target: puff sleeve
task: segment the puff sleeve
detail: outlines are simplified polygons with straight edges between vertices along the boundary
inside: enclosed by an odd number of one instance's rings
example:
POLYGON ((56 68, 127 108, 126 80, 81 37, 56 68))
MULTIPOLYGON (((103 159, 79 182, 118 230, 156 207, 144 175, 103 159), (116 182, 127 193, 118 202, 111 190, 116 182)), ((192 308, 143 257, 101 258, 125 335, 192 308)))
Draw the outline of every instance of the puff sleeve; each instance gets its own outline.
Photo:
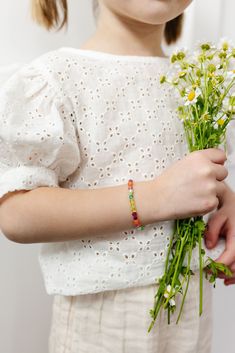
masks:
POLYGON ((80 162, 80 154, 75 127, 71 117, 73 110, 70 99, 65 95, 61 93, 61 88, 59 82, 56 82, 55 76, 47 74, 42 68, 39 60, 25 65, 11 76, 0 89, 0 198, 9 192, 19 190, 30 190, 41 186, 56 187, 77 169, 80 162))

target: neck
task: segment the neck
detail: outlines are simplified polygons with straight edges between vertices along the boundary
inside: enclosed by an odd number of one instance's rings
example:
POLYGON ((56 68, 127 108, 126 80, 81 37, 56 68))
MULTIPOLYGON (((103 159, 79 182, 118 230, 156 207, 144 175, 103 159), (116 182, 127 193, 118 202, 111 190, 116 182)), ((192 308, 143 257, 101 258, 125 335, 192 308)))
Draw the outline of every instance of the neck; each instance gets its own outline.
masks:
POLYGON ((101 8, 98 20, 96 32, 82 47, 84 49, 101 51, 119 55, 157 56, 164 56, 161 46, 165 25, 153 25, 144 23, 116 14, 105 8, 101 8))

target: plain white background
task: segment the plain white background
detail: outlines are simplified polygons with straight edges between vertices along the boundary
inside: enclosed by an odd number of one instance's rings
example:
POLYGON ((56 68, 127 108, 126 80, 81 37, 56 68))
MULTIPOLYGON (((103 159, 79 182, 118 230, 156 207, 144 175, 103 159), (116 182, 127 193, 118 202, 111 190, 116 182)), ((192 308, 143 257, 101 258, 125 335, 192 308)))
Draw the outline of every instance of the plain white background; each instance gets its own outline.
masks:
MULTIPOLYGON (((43 281, 37 260, 38 250, 41 244, 31 245, 21 245, 8 241, 1 233, 0 240, 0 277, 1 281, 0 302, 0 353, 47 353, 47 344, 51 315, 52 297, 46 294, 43 281)), ((1 45, 0 68, 0 77, 4 65, 13 65, 11 69, 29 61, 47 51, 63 46, 79 47, 94 30, 94 23, 91 8, 91 0, 69 0, 69 7, 70 12, 69 21, 69 27, 67 32, 49 33, 32 22, 29 9, 29 0, 13 1, 1 2, 0 25, 0 41, 1 45)), ((187 12, 184 34, 178 45, 191 47, 198 40, 208 39, 217 40, 223 35, 235 40, 234 23, 235 4, 233 0, 195 0, 187 12)), ((235 343, 233 343, 233 337, 235 326, 235 306, 234 301, 235 287, 225 288, 222 283, 218 282, 217 287, 214 291, 214 326, 213 353, 233 353, 235 349, 235 343)), ((230 176, 229 183, 235 190, 235 184, 230 176)))

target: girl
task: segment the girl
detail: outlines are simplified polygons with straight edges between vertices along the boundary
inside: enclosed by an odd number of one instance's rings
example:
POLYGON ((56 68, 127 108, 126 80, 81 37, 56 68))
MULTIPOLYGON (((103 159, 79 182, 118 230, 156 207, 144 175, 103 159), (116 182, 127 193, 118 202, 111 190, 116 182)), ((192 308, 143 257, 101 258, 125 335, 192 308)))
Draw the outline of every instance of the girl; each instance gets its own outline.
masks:
MULTIPOLYGON (((141 352, 156 353, 209 353, 211 345, 211 286, 204 283, 204 314, 198 318, 198 293, 199 289, 197 251, 195 255, 195 275, 192 279, 180 324, 168 326, 164 311, 151 332, 147 333, 151 319, 149 314, 156 290, 155 279, 163 274, 166 253, 173 227, 174 219, 207 213, 217 209, 218 205, 226 205, 227 215, 234 204, 235 195, 224 182, 228 172, 224 165, 227 156, 220 148, 188 153, 183 129, 174 110, 174 99, 165 88, 160 87, 159 78, 169 65, 161 47, 163 36, 169 44, 180 36, 183 10, 190 4, 191 0, 99 0, 98 8, 97 31, 79 48, 64 47, 46 53, 22 68, 8 80, 1 92, 0 101, 0 142, 1 146, 0 179, 0 226, 7 238, 18 243, 43 243, 39 257, 47 293, 54 296, 49 348, 49 353, 137 353, 141 352), (130 202, 128 186, 135 191, 130 202), (131 212, 131 205, 135 207, 136 212, 131 212)), ((60 24, 60 10, 56 1, 33 0, 34 17, 49 29, 60 24)), ((67 0, 60 0, 63 15, 60 28, 67 22, 67 0)), ((235 251, 228 246, 231 265, 235 251)))

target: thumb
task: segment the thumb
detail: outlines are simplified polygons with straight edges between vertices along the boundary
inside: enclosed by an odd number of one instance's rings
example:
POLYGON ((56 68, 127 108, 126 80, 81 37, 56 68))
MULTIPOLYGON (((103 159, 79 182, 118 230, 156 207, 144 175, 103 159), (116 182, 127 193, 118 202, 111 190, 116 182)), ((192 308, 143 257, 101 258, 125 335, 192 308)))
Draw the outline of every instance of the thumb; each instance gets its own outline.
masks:
POLYGON ((214 248, 217 243, 219 237, 222 231, 222 229, 227 219, 227 217, 223 214, 218 211, 216 211, 216 212, 212 214, 211 218, 209 218, 207 225, 207 229, 204 235, 204 237, 206 244, 207 248, 214 248))

